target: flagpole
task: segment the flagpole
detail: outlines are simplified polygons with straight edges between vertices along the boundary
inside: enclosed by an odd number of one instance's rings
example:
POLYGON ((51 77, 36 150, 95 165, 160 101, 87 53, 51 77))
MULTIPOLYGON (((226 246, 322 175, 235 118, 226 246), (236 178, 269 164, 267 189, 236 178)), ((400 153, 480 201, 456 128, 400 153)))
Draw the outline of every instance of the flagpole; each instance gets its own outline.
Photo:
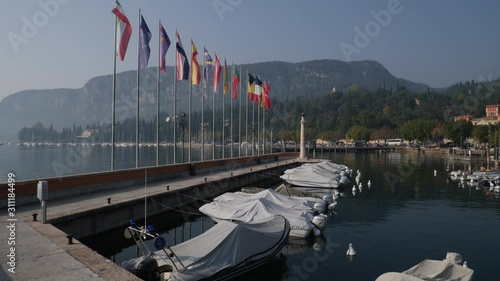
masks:
POLYGON ((263 112, 262 127, 262 132, 263 148, 263 153, 261 154, 265 154, 266 141, 265 138, 265 108, 263 108, 263 112))
MULTIPOLYGON (((248 95, 247 93, 246 104, 246 115, 245 136, 246 147, 245 152, 245 156, 248 156, 248 142, 249 144, 248 135, 248 95)), ((248 71, 247 69, 247 71, 247 86, 249 82, 248 71)))
POLYGON ((255 154, 255 102, 252 102, 252 135, 252 156, 256 155, 255 154))
POLYGON ((205 85, 206 81, 205 72, 205 44, 204 46, 203 61, 202 72, 203 74, 202 83, 200 83, 201 87, 201 155, 200 157, 201 161, 204 161, 204 111, 204 105, 205 89, 206 91, 205 85))
MULTIPOLYGON (((176 139, 177 117, 176 105, 177 95, 177 76, 176 74, 178 66, 177 60, 178 52, 176 47, 175 58, 175 63, 173 79, 174 79, 173 100, 173 116, 172 120, 173 124, 173 161, 174 165, 177 161, 176 160, 176 152, 177 148, 176 139)), ((177 29, 176 31, 176 45, 177 43, 177 29)))
MULTIPOLYGON (((225 157, 225 97, 226 93, 224 93, 224 89, 223 90, 222 99, 222 159, 226 158, 225 157)), ((224 80, 223 83, 223 89, 225 86, 224 84, 225 82, 224 80)), ((226 70, 225 68, 224 73, 226 70)), ((226 75, 226 73, 223 74, 226 75)))
POLYGON ((117 51, 116 53, 117 46, 116 48, 117 42, 117 16, 115 16, 115 20, 114 33, 115 35, 114 42, 113 71, 112 93, 112 107, 111 136, 111 171, 115 170, 114 169, 114 159, 115 139, 114 135, 115 133, 115 109, 116 87, 116 61, 117 51))
MULTIPOLYGON (((229 86, 228 87, 229 89, 227 90, 231 92, 230 97, 230 116, 231 114, 230 121, 230 134, 231 142, 230 157, 233 158, 233 99, 232 95, 233 81, 232 82, 233 77, 231 77, 231 78, 229 82, 230 82, 229 86)), ((234 65, 232 61, 233 71, 231 71, 234 72, 234 65)), ((233 75, 233 72, 232 74, 231 76, 233 75)), ((229 80, 229 77, 228 78, 229 80)))
MULTIPOLYGON (((260 103, 257 107, 257 155, 260 155, 261 153, 260 148, 261 146, 260 141, 261 143, 260 128, 260 103)), ((261 90, 260 97, 262 96, 262 92, 261 90)))
MULTIPOLYGON (((239 142, 238 156, 241 157, 241 143, 242 145, 241 136, 241 123, 242 114, 241 99, 242 92, 241 94, 242 81, 241 76, 240 77, 239 86, 239 125, 239 142)), ((240 74, 241 75, 241 67, 240 65, 240 69, 239 76, 240 74)))
MULTIPOLYGON (((139 101, 140 95, 140 52, 141 48, 140 41, 140 35, 139 33, 138 42, 138 58, 137 79, 137 100, 136 121, 136 168, 140 167, 139 166, 139 115, 140 107, 139 109, 140 103, 140 99, 139 101)), ((139 29, 140 31, 141 17, 141 9, 139 9, 139 29)))
MULTIPOLYGON (((215 158, 215 84, 214 82, 213 93, 213 100, 212 98, 213 104, 212 103, 213 109, 212 107, 213 112, 212 129, 213 129, 212 142, 212 155, 214 160, 215 158)), ((216 53, 214 53, 214 54, 216 58, 216 53)), ((215 64, 214 68, 214 70, 216 66, 215 64)), ((214 75, 214 80, 215 78, 215 73, 214 75)))
POLYGON ((215 159, 215 91, 216 90, 212 89, 213 90, 212 107, 213 114, 212 119, 212 129, 213 133, 212 136, 212 158, 215 159))
POLYGON ((191 127, 192 103, 192 92, 193 72, 193 63, 192 65, 193 59, 193 44, 194 46, 192 39, 191 40, 191 60, 190 64, 191 66, 190 71, 190 75, 188 75, 192 78, 189 80, 189 99, 188 103, 189 108, 188 115, 188 143, 189 141, 188 150, 188 162, 191 162, 191 127))
POLYGON ((161 42, 160 35, 161 29, 160 31, 161 20, 159 20, 159 24, 158 26, 159 34, 158 32, 159 37, 158 44, 158 57, 157 78, 157 114, 156 125, 157 129, 156 144, 156 164, 158 167, 159 163, 159 140, 160 126, 159 122, 160 114, 160 98, 159 100, 160 94, 160 69, 161 59, 160 46, 161 42))

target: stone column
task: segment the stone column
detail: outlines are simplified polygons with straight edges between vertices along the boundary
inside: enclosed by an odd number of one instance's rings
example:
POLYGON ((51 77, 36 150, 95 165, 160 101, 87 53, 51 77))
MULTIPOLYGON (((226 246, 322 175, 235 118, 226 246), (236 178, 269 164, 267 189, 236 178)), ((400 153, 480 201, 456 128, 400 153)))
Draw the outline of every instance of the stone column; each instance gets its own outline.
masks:
POLYGON ((300 123, 300 153, 299 158, 304 159, 306 158, 305 138, 305 117, 304 113, 302 113, 300 123))

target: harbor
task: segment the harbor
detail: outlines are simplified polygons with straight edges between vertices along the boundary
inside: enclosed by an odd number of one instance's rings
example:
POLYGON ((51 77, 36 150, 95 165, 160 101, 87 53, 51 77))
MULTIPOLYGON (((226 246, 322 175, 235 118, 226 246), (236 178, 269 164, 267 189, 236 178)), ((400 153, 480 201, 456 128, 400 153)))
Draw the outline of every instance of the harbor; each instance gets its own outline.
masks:
MULTIPOLYGON (((84 175, 80 175, 51 179, 44 179, 48 182, 50 193, 47 210, 46 224, 41 223, 40 204, 36 202, 36 180, 16 183, 16 200, 17 244, 16 262, 15 280, 32 280, 39 276, 50 276, 49 280, 116 280, 117 276, 123 276, 124 280, 139 280, 79 242, 79 239, 102 233, 120 227, 125 227, 131 219, 141 220, 146 217, 179 208, 189 210, 198 199, 210 199, 224 192, 251 185, 256 182, 268 179, 265 174, 275 174, 298 165, 295 154, 285 153, 235 159, 219 160, 193 164, 182 164, 165 167, 144 168, 84 175), (147 200, 155 200, 158 204, 145 205, 147 200), (51 267, 49 263, 55 263, 61 266, 51 267), (105 190, 102 185, 106 185, 109 189, 105 190)), ((2 203, 6 208, 7 196, 7 184, 1 188, 2 203)), ((8 263, 10 257, 3 255, 2 267, 8 263)), ((5 242, 1 247, 2 252, 8 252, 8 246, 5 242)), ((2 223, 8 221, 4 215, 2 223)))

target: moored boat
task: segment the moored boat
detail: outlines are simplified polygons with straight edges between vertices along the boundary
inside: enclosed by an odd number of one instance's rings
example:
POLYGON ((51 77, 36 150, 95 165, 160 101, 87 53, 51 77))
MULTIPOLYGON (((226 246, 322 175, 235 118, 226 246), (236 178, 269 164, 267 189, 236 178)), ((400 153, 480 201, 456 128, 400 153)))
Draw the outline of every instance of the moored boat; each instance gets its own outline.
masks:
POLYGON ((297 238, 304 238, 310 235, 313 230, 317 227, 316 233, 320 233, 326 226, 325 215, 319 215, 315 216, 312 211, 304 210, 291 209, 271 201, 265 198, 259 198, 244 203, 240 202, 221 202, 215 201, 204 205, 199 208, 199 211, 208 216, 216 222, 220 222, 225 220, 247 222, 257 221, 277 215, 282 215, 289 221, 291 226, 290 237, 297 238))
POLYGON ((158 250, 153 252, 147 249, 142 257, 125 261, 122 266, 142 279, 147 280, 187 281, 196 280, 228 280, 255 268, 270 260, 280 253, 286 242, 290 231, 290 224, 283 216, 272 216, 259 221, 248 223, 229 221, 222 221, 204 233, 183 243, 169 247, 163 238, 152 231, 147 232, 134 226, 128 227, 129 236, 134 238, 139 247, 145 247, 145 237, 155 237, 155 245, 158 250))
POLYGON ((349 179, 351 172, 347 166, 333 163, 329 161, 323 161, 316 163, 308 163, 295 168, 286 170, 280 178, 284 180, 291 185, 296 186, 304 187, 327 188, 338 188, 349 183, 349 179))
POLYGON ((400 273, 398 272, 391 272, 385 273, 378 277, 375 281, 472 281, 474 271, 466 266, 466 262, 462 262, 462 258, 460 254, 448 252, 445 260, 431 260, 427 259, 407 270, 400 273))

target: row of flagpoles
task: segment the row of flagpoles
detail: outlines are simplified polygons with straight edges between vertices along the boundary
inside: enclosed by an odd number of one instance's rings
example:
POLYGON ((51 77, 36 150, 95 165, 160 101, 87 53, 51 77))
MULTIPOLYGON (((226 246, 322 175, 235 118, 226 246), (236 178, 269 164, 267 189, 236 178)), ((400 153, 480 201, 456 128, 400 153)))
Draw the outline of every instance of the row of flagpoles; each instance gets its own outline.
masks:
MULTIPOLYGON (((233 64, 232 69, 231 88, 229 83, 229 75, 226 61, 224 58, 224 70, 216 52, 214 61, 204 46, 203 70, 200 70, 200 66, 197 58, 198 52, 193 40, 191 40, 191 60, 189 64, 188 58, 181 41, 179 34, 176 30, 176 52, 174 85, 173 114, 175 123, 177 118, 177 81, 190 80, 189 86, 188 111, 188 161, 192 161, 191 144, 192 86, 202 84, 201 113, 202 122, 201 139, 201 160, 204 161, 204 146, 205 140, 204 131, 204 99, 207 89, 209 71, 213 65, 213 91, 212 104, 213 110, 212 131, 212 158, 215 159, 215 95, 218 91, 221 74, 224 73, 223 84, 223 93, 222 120, 225 124, 225 95, 232 89, 230 121, 231 157, 233 157, 233 100, 237 99, 239 89, 239 121, 238 132, 239 148, 238 156, 241 156, 242 103, 241 98, 242 86, 240 82, 241 66, 239 71, 233 64), (203 71, 203 82, 201 75, 203 71)), ((132 26, 120 3, 116 0, 116 7, 111 10, 115 15, 115 47, 112 95, 112 130, 111 143, 112 147, 111 158, 111 170, 114 170, 115 124, 116 72, 116 56, 123 62, 132 32, 132 26)), ((139 8, 139 27, 137 85, 136 139, 136 167, 139 167, 139 132, 140 70, 145 69, 148 65, 151 50, 149 45, 152 35, 139 8)), ((259 104, 258 109, 257 132, 260 132, 260 107, 271 110, 270 87, 266 81, 262 82, 260 78, 247 72, 248 80, 247 86, 248 98, 246 102, 246 128, 245 138, 248 148, 248 100, 252 101, 252 131, 255 132, 254 121, 255 103, 259 104)), ((159 20, 159 41, 156 102, 157 100, 156 125, 157 134, 156 141, 156 164, 159 165, 159 139, 160 125, 159 121, 160 111, 160 72, 166 72, 166 55, 171 42, 163 26, 159 20)), ((174 164, 176 161, 176 126, 174 122, 173 131, 173 139, 174 147, 173 151, 174 164)), ((222 125, 222 158, 225 158, 225 125, 222 125)), ((254 135, 252 132, 252 156, 255 154, 255 142, 254 135)), ((257 154, 261 154, 260 147, 260 142, 258 139, 257 154)), ((261 133, 265 134, 264 121, 261 133)), ((263 121, 265 117, 265 110, 263 110, 263 121)), ((262 152, 265 153, 265 144, 262 152)))

